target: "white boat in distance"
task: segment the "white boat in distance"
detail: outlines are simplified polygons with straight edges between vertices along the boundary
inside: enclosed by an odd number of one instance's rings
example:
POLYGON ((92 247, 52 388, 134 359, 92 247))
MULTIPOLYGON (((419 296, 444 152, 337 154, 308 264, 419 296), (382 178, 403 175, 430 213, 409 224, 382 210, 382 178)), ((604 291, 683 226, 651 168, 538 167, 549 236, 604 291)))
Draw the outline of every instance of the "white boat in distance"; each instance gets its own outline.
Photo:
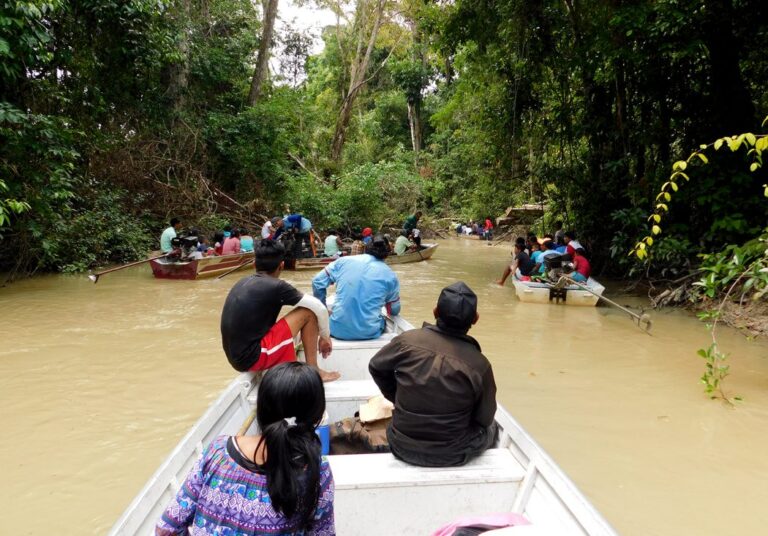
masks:
MULTIPOLYGON (((328 457, 335 481, 335 511, 336 531, 340 536, 429 535, 440 527, 463 516, 503 512, 521 513, 532 523, 522 534, 610 536, 616 532, 556 464, 505 409, 499 406, 495 419, 500 426, 499 443, 463 467, 425 468, 409 465, 388 454, 332 455, 328 457)), ((243 373, 233 380, 170 454, 110 530, 110 535, 151 535, 156 523, 205 447, 217 436, 257 432, 254 420, 258 379, 253 373, 243 373)), ((368 373, 368 363, 375 352, 399 333, 413 327, 399 316, 387 320, 387 331, 378 339, 367 341, 334 341, 333 354, 322 363, 325 368, 342 372, 342 379, 325 385, 328 412, 332 422, 353 415, 362 403, 380 392, 368 373)))

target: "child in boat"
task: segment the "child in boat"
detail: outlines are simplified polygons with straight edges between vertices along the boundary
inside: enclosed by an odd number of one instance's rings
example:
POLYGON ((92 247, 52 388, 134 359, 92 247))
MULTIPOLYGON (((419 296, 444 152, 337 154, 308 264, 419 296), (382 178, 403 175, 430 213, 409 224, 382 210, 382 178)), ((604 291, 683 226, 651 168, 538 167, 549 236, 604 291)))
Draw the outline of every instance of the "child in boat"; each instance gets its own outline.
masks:
POLYGON ((574 272, 570 275, 574 281, 581 282, 586 282, 591 274, 591 267, 589 262, 585 255, 585 250, 582 248, 578 248, 574 250, 573 256, 574 272))
POLYGON ((220 436, 211 443, 186 478, 179 492, 163 514, 156 527, 156 535, 166 536, 188 533, 187 529, 194 527, 194 534, 206 535, 221 534, 254 535, 276 534, 287 535, 335 535, 334 516, 334 482, 328 461, 321 458, 321 444, 315 431, 325 412, 325 397, 323 383, 315 370, 299 362, 283 363, 266 372, 258 388, 257 423, 262 435, 248 436, 220 436))
POLYGON ((214 244, 213 253, 209 252, 210 255, 215 256, 222 255, 224 241, 225 239, 223 231, 219 231, 215 233, 213 240, 214 244))

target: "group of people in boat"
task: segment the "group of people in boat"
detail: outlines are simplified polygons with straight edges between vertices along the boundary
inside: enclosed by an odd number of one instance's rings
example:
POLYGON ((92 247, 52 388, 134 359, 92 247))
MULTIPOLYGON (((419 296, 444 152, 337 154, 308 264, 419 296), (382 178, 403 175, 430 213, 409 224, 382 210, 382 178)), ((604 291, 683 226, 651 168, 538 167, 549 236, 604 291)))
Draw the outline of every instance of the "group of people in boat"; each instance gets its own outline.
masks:
POLYGON ((591 277, 591 266, 585 250, 578 240, 575 231, 563 231, 561 222, 557 221, 555 234, 546 234, 541 238, 530 232, 526 237, 518 237, 515 242, 511 254, 514 262, 507 266, 497 283, 502 287, 512 274, 517 281, 546 281, 548 277, 548 267, 555 261, 568 264, 569 271, 560 273, 564 273, 570 278, 578 283, 585 283, 591 277))
MULTIPOLYGON (((397 276, 384 261, 391 252, 386 237, 367 233, 364 254, 339 257, 313 277, 311 294, 302 292, 281 278, 286 249, 273 235, 262 239, 255 247, 255 273, 237 281, 227 296, 221 316, 222 345, 228 361, 236 371, 265 371, 258 387, 257 410, 258 435, 218 437, 207 447, 157 524, 157 535, 180 534, 191 528, 195 534, 334 534, 334 480, 327 460, 323 458, 316 430, 325 412, 324 383, 339 379, 339 373, 320 369, 318 356, 327 357, 333 350, 333 338, 343 340, 368 340, 380 337, 385 329, 384 308, 390 316, 400 314, 400 286, 397 276), (300 338, 306 363, 297 362, 294 343, 300 338), (328 311, 327 289, 336 286, 335 301, 328 311), (294 307, 279 319, 283 306, 294 307)), ((395 407, 386 431, 383 450, 408 463, 421 466, 456 466, 465 464, 494 444, 499 432, 494 420, 496 409, 496 387, 492 366, 468 331, 479 320, 477 296, 464 282, 457 282, 441 290, 433 311, 435 323, 397 335, 370 360, 369 371, 380 391, 395 407)), ((409 222, 414 230, 418 217, 409 222)))
MULTIPOLYGON (((261 238, 282 242, 286 248, 288 256, 293 259, 320 257, 338 258, 347 255, 361 255, 373 239, 373 228, 354 229, 348 235, 352 242, 348 247, 344 242, 345 237, 340 230, 328 229, 322 241, 323 247, 320 251, 314 243, 317 235, 314 231, 312 222, 301 214, 290 214, 269 219, 261 227, 261 238)), ((211 241, 194 229, 188 232, 187 236, 193 237, 198 242, 189 248, 182 248, 174 243, 182 228, 182 224, 179 218, 173 217, 160 237, 160 249, 163 254, 186 260, 202 259, 203 257, 247 253, 254 251, 254 239, 245 228, 233 228, 230 224, 215 233, 211 241)), ((417 226, 422 213, 418 211, 406 218, 403 227, 393 244, 390 235, 384 235, 390 252, 399 256, 422 249, 421 242, 421 233, 417 226)))
POLYGON ((489 241, 493 239, 493 234, 494 226, 492 218, 490 216, 486 217, 484 222, 482 222, 471 220, 467 223, 460 223, 456 225, 455 230, 457 236, 478 236, 480 239, 489 241))
POLYGON ((174 254, 187 260, 199 259, 210 256, 230 255, 250 252, 254 251, 254 239, 245 228, 234 228, 230 225, 224 226, 222 230, 216 232, 212 239, 212 245, 205 236, 201 235, 198 230, 192 229, 186 234, 197 242, 188 248, 181 248, 174 244, 174 240, 178 237, 183 225, 179 219, 175 217, 170 220, 170 225, 162 233, 160 239, 160 249, 163 254, 169 255, 174 254))

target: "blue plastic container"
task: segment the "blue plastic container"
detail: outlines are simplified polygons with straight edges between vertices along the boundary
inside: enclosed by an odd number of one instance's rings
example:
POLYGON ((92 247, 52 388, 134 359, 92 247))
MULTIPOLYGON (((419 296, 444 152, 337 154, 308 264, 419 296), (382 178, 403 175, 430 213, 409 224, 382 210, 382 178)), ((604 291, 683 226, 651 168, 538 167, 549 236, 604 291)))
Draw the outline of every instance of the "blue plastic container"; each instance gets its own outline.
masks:
POLYGON ((325 456, 329 454, 330 450, 330 430, 329 417, 327 411, 324 414, 320 424, 317 428, 316 432, 320 439, 321 443, 321 454, 325 456))

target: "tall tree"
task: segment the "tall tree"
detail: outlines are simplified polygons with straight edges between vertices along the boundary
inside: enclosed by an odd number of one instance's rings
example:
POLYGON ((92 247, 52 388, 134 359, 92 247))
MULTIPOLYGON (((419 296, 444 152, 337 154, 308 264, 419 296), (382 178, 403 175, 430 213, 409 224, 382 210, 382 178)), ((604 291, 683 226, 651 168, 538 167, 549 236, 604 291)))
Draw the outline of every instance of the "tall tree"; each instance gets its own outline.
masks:
MULTIPOLYGON (((383 20, 386 0, 357 0, 351 37, 354 42, 355 50, 353 56, 346 58, 349 71, 349 84, 343 96, 342 102, 336 123, 331 149, 331 158, 336 164, 340 162, 352 113, 355 100, 367 81, 367 74, 371 58, 383 20)), ((337 18, 340 18, 341 6, 336 7, 337 18)), ((341 40, 338 46, 343 46, 341 40)), ((342 49, 343 54, 347 53, 342 49)))
POLYGON ((260 97, 262 92, 262 87, 268 75, 268 64, 274 31, 274 25, 278 10, 278 0, 264 0, 262 32, 255 69, 253 75, 248 99, 248 103, 251 107, 256 104, 260 97))

